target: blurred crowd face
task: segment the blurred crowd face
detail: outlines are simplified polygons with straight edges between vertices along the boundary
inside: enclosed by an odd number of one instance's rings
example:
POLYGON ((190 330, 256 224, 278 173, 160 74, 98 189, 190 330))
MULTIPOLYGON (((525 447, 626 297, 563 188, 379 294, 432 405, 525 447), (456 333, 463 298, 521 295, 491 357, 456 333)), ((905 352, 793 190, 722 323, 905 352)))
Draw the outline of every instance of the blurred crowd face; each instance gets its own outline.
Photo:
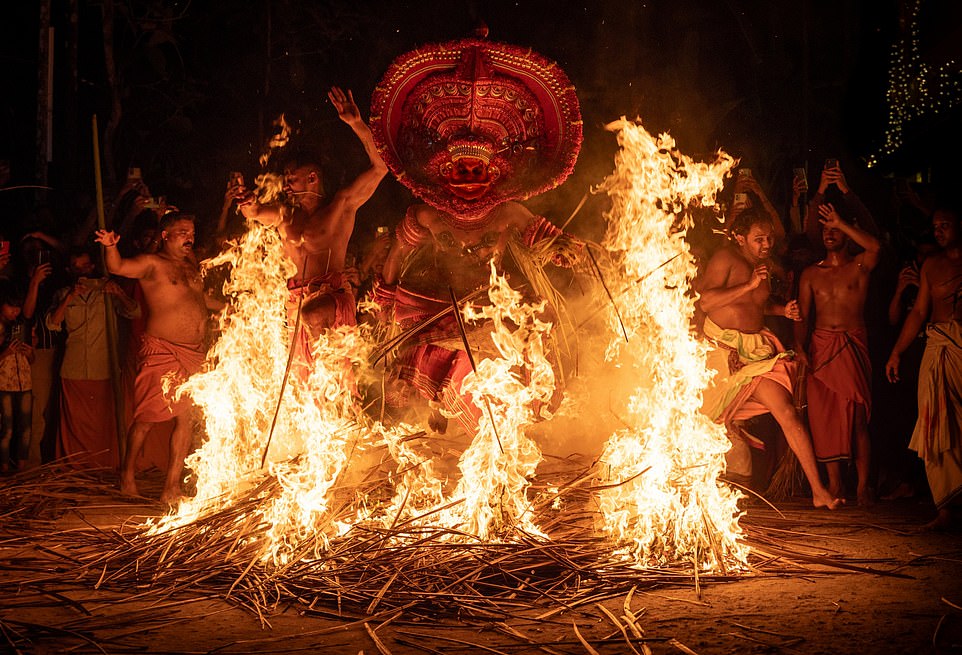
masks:
POLYGON ((162 235, 164 243, 164 249, 172 253, 184 255, 192 253, 195 237, 195 227, 193 221, 186 219, 180 219, 172 223, 169 228, 163 231, 162 235))
POLYGON ((823 244, 828 252, 838 252, 845 248, 848 238, 842 231, 837 228, 831 227, 823 226, 822 233, 822 238, 823 244))
POLYGON ((90 277, 95 276, 96 268, 89 254, 83 254, 71 256, 68 268, 68 271, 73 278, 90 277))
POLYGON ((11 323, 17 320, 21 313, 22 309, 20 306, 6 302, 3 302, 0 306, 0 316, 4 323, 11 323))
POLYGON ((954 214, 945 210, 937 210, 933 216, 932 222, 933 226, 934 237, 939 246, 944 248, 956 245, 959 241, 959 218, 954 214))

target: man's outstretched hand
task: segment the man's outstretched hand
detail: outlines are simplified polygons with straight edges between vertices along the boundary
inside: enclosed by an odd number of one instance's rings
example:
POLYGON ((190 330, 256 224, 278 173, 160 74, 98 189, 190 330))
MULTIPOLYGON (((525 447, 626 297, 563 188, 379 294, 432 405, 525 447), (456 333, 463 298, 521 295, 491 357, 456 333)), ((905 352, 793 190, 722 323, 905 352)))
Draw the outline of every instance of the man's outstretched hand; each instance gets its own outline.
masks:
POLYGON ((340 119, 349 125, 353 125, 362 121, 360 111, 353 98, 352 92, 348 89, 346 93, 338 87, 332 87, 331 91, 328 93, 328 97, 337 111, 340 119))

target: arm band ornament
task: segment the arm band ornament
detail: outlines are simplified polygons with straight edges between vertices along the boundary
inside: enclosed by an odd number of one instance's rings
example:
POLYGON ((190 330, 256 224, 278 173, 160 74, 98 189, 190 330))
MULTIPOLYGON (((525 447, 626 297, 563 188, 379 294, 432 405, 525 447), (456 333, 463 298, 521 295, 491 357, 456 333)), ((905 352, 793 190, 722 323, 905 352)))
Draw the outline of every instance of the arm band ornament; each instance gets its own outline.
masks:
POLYGON ((410 247, 417 247, 431 239, 431 232, 420 224, 417 220, 413 206, 408 208, 404 218, 398 225, 396 229, 396 237, 401 243, 410 247))
POLYGON ((371 292, 371 301, 379 305, 382 311, 386 310, 392 307, 395 301, 396 288, 396 284, 387 284, 379 274, 375 279, 371 292))
POLYGON ((530 247, 543 239, 556 237, 563 234, 562 230, 543 217, 539 216, 535 216, 529 223, 526 228, 523 235, 523 242, 526 246, 530 247))

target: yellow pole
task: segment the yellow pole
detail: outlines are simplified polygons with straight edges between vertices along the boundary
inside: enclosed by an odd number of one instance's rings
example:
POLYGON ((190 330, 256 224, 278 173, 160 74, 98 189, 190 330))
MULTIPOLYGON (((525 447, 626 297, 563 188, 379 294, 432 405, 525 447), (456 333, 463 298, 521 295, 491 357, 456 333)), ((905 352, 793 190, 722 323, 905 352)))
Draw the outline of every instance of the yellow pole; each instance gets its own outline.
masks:
MULTIPOLYGON (((108 355, 111 377, 111 383, 115 404, 114 416, 117 428, 119 462, 123 462, 126 452, 126 424, 124 416, 125 408, 125 402, 118 349, 118 330, 111 296, 104 292, 106 334, 108 342, 108 355)), ((98 123, 96 113, 92 117, 92 138, 98 224, 100 230, 106 229, 102 176, 100 155, 98 123)), ((101 246, 101 265, 105 266, 104 250, 101 246)))

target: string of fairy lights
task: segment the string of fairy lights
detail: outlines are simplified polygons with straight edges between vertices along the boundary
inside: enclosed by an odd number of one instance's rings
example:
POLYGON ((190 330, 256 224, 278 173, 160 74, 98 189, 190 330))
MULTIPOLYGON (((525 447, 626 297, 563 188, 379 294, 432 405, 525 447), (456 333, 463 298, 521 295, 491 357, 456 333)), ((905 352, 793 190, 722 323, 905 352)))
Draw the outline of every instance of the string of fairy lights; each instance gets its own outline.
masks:
POLYGON ((889 113, 882 146, 866 161, 870 167, 896 152, 904 143, 904 132, 912 122, 948 111, 962 103, 962 67, 956 60, 949 60, 936 67, 924 62, 921 56, 919 16, 924 0, 915 0, 909 3, 908 33, 893 45, 888 88, 886 94, 889 113))

